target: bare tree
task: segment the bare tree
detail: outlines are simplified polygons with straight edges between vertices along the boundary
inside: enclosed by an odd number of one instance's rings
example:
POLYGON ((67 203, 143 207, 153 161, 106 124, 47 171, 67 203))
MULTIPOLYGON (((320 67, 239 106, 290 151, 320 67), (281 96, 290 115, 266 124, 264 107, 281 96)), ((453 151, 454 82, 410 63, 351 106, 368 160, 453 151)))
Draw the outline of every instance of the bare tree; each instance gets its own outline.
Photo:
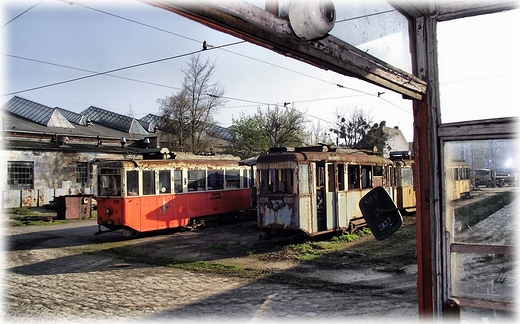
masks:
POLYGON ((339 139, 344 139, 344 144, 348 147, 354 147, 367 133, 371 127, 372 120, 369 113, 365 113, 363 109, 355 107, 349 111, 347 118, 344 110, 341 114, 336 109, 337 121, 335 127, 330 128, 330 132, 337 134, 337 140, 336 144, 339 145, 339 139))
POLYGON ((333 144, 333 142, 330 136, 329 130, 328 130, 321 125, 319 120, 317 124, 311 123, 311 125, 309 128, 308 136, 306 141, 304 144, 309 146, 313 146, 318 144, 319 143, 328 144, 333 144))
POLYGON ((178 149, 183 151, 196 153, 205 152, 211 149, 211 136, 208 135, 208 130, 214 122, 214 113, 227 102, 222 98, 225 92, 218 82, 212 84, 210 79, 215 70, 215 63, 210 63, 209 60, 202 62, 199 55, 190 56, 190 61, 187 68, 182 70, 184 77, 181 91, 178 93, 166 98, 158 100, 162 114, 162 126, 165 132, 170 133, 170 138, 166 141, 172 144, 174 149, 178 149))

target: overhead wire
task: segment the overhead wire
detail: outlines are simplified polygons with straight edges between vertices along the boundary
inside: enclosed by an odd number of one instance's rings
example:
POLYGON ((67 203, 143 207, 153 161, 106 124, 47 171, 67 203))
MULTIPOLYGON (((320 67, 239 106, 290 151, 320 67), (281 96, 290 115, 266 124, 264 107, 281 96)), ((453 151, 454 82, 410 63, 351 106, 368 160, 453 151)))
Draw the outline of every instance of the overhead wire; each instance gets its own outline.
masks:
MULTIPOLYGON (((17 91, 12 92, 2 95, 7 96, 40 89, 54 86, 72 82, 107 74, 147 65, 165 61, 179 58, 192 55, 204 51, 201 49, 199 50, 190 52, 183 54, 168 57, 131 65, 114 69, 109 70, 102 72, 98 72, 88 75, 71 79, 66 80, 35 87, 17 91)), ((239 42, 231 43, 215 47, 207 50, 216 49, 220 47, 233 46, 244 41, 239 42)))
MULTIPOLYGON (((146 65, 156 63, 186 56, 201 52, 203 50, 198 50, 188 53, 169 57, 128 66, 102 72, 98 72, 47 62, 6 54, 5 55, 20 59, 24 59, 36 62, 58 66, 66 68, 79 70, 93 73, 89 75, 62 81, 5 94, 4 96, 16 94, 49 87, 85 79, 101 75, 105 75, 137 82, 180 90, 179 88, 120 76, 112 75, 111 73, 146 65)), ((334 83, 320 78, 297 71, 275 64, 226 49, 224 47, 246 42, 244 41, 237 42, 214 47, 207 49, 220 49, 224 51, 269 65, 295 73, 324 82, 335 85, 339 87, 362 93, 363 95, 367 95, 379 98, 408 113, 411 113, 385 99, 368 92, 334 83)), ((71 1, 67 2, 72 4, 120 19, 166 33, 200 43, 199 40, 176 33, 144 23, 118 15, 71 1)), ((256 103, 258 105, 270 105, 269 103, 265 103, 242 99, 227 97, 231 100, 256 103)), ((297 101, 293 103, 308 102, 322 100, 329 100, 333 98, 324 98, 320 99, 316 99, 297 101)), ((358 18, 364 17, 390 12, 389 10, 384 12, 377 13, 356 17, 358 18)), ((24 11, 26 12, 38 4, 24 11)), ((21 15, 16 16, 13 20, 21 15)), ((313 117, 319 119, 318 117, 312 116, 313 117)), ((346 19, 351 20, 355 18, 346 19)), ((346 20, 341 20, 341 22, 346 20)))
MULTIPOLYGON (((39 63, 43 64, 71 69, 84 72, 94 73, 94 74, 98 73, 102 73, 102 72, 95 71, 86 69, 69 66, 56 63, 39 60, 20 56, 16 55, 6 54, 1 54, 8 57, 39 63)), ((126 77, 111 74, 107 73, 104 73, 105 74, 110 77, 132 81, 156 86, 168 88, 177 90, 181 90, 180 88, 162 84, 147 81, 126 77)))
POLYGON ((22 12, 10 20, 0 27, 1 28, 5 27, 7 25, 15 20, 30 10, 42 2, 44 1, 42 0, 32 6, 22 12))
MULTIPOLYGON (((298 74, 323 82, 337 86, 341 88, 347 89, 378 98, 392 105, 409 114, 412 114, 405 109, 377 95, 357 89, 339 84, 288 68, 262 60, 226 49, 220 48, 221 50, 249 59, 253 60, 298 74)), ((102 10, 101 10, 71 1, 68 3, 73 3, 84 8, 108 15, 120 19, 156 30, 184 38, 198 43, 202 41, 189 37, 147 24, 102 10)), ((359 19, 377 15, 384 14, 396 11, 397 10, 393 9, 389 10, 343 19, 336 22, 339 23, 351 20, 359 19)))
POLYGON ((355 20, 368 17, 379 15, 397 11, 394 9, 390 9, 392 10, 388 10, 374 13, 368 14, 363 15, 354 17, 337 20, 336 23, 340 23, 348 21, 355 20))

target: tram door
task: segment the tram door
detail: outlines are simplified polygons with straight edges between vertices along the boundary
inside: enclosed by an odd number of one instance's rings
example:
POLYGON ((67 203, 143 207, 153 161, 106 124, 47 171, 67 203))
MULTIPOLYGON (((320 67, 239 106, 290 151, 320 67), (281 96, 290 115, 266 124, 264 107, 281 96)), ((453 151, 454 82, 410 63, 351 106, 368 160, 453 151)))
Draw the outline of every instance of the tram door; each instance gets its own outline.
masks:
POLYGON ((317 218, 318 232, 334 229, 338 228, 337 219, 337 198, 336 173, 336 166, 332 163, 318 162, 320 163, 316 163, 316 194, 317 218))

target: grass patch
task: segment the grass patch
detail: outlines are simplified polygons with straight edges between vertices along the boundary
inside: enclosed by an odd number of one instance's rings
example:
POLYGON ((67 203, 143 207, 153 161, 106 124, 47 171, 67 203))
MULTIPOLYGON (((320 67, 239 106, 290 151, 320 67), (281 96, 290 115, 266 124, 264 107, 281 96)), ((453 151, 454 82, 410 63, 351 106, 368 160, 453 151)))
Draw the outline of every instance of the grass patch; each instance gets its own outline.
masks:
MULTIPOLYGON (((83 220, 85 219, 69 219, 65 220, 61 219, 57 219, 57 214, 55 210, 45 210, 41 208, 21 207, 16 208, 4 209, 4 216, 11 221, 9 226, 19 227, 22 226, 49 226, 73 222, 83 220)), ((91 211, 90 219, 97 218, 97 211, 91 211)))
MULTIPOLYGON (((49 226, 67 223, 69 221, 65 220, 55 220, 51 221, 39 219, 32 220, 28 219, 23 219, 25 220, 20 220, 12 223, 11 226, 17 227, 24 226, 49 226)), ((32 216, 35 217, 40 217, 38 216, 32 216)), ((25 216, 28 217, 32 217, 30 216, 25 216)))
POLYGON ((220 264, 206 261, 196 261, 194 262, 189 262, 171 263, 167 265, 169 267, 192 271, 207 273, 212 273, 221 275, 238 277, 245 278, 250 278, 259 279, 264 277, 268 275, 273 272, 265 270, 248 268, 243 268, 235 266, 227 265, 220 264))
POLYGON ((12 208, 7 210, 7 214, 13 215, 16 216, 35 216, 36 214, 34 211, 27 207, 20 207, 16 208, 12 208))
POLYGON ((238 242, 233 243, 227 242, 213 243, 210 248, 214 250, 227 251, 231 249, 239 247, 240 248, 241 243, 237 241, 238 242))

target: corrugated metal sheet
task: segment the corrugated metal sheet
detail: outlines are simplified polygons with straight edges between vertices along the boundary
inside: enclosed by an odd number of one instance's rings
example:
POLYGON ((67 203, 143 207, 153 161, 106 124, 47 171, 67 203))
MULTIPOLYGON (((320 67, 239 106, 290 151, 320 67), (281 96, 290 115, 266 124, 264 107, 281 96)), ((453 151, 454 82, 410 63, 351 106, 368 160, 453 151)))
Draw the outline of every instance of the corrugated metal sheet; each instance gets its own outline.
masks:
POLYGON ((149 134, 138 121, 133 118, 112 112, 97 107, 91 106, 81 113, 92 121, 100 124, 132 134, 149 135, 149 134))
POLYGON ((29 120, 38 124, 51 127, 70 128, 75 128, 58 110, 29 100, 15 96, 5 104, 3 108, 6 111, 29 120))

